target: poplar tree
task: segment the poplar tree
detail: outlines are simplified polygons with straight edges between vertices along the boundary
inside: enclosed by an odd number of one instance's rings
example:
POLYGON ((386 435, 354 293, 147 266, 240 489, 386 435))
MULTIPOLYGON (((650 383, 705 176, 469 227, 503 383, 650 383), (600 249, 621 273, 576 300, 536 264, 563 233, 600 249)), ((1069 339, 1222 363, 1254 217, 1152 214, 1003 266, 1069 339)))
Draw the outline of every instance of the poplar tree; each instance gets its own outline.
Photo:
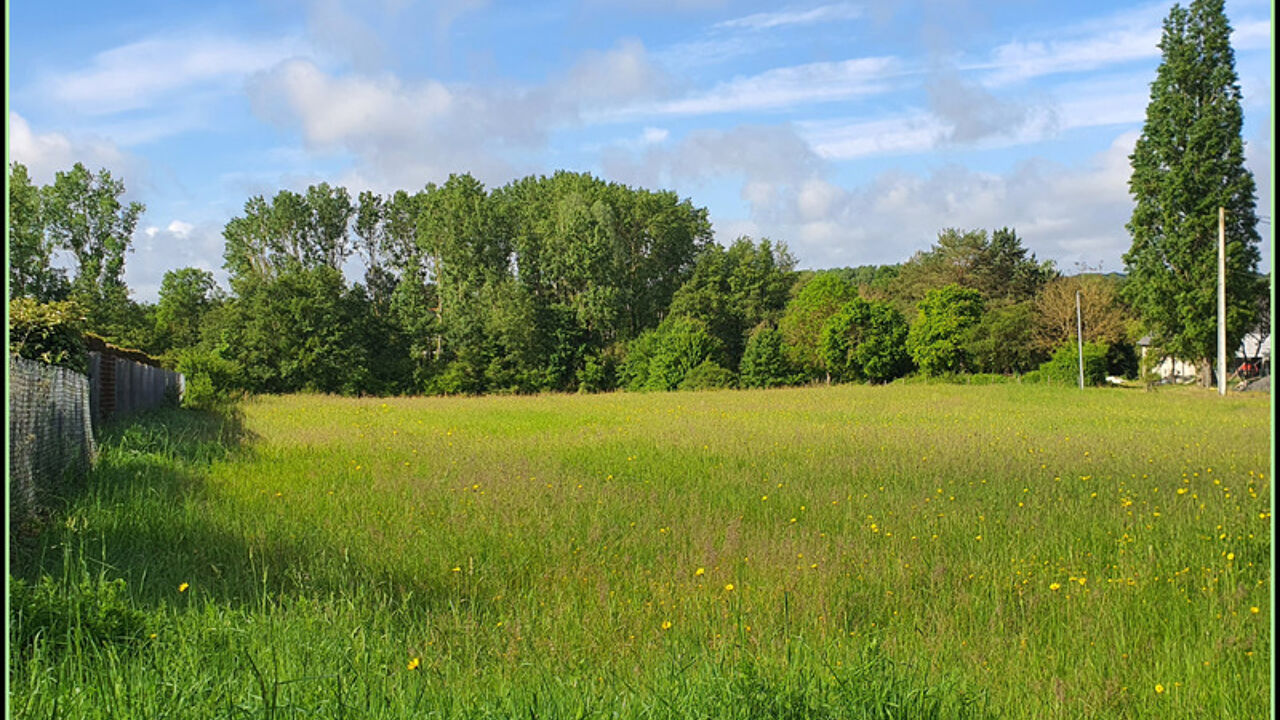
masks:
POLYGON ((1212 365, 1216 352, 1218 207, 1226 209, 1227 346, 1236 347, 1253 318, 1256 298, 1261 289, 1255 270, 1259 260, 1254 178, 1244 165, 1241 94, 1222 0, 1194 0, 1187 9, 1175 4, 1163 25, 1162 55, 1141 135, 1130 158, 1133 170, 1129 190, 1137 202, 1129 225, 1133 245, 1124 258, 1129 276, 1123 290, 1124 297, 1138 310, 1157 344, 1169 354, 1198 362, 1203 385, 1212 384, 1212 365))

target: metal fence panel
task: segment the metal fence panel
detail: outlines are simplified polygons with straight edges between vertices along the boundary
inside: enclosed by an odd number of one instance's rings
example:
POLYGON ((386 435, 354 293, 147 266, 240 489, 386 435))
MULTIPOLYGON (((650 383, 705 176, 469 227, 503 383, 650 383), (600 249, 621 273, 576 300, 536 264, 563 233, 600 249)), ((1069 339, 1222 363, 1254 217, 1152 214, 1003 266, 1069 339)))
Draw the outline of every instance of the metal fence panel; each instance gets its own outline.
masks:
POLYGON ((63 493, 67 488, 67 483, 81 474, 91 465, 96 455, 90 406, 89 377, 68 369, 11 355, 9 376, 11 529, 35 513, 48 497, 63 493))

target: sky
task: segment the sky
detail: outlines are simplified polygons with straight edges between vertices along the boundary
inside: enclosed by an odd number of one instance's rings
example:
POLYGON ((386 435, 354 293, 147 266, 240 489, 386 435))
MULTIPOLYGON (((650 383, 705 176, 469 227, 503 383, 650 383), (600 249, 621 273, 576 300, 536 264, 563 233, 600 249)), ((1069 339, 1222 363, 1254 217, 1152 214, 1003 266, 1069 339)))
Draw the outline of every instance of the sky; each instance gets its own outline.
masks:
MULTIPOLYGON (((493 188, 525 176, 573 170, 638 187, 672 190, 709 211, 717 241, 726 245, 742 235, 785 242, 803 269, 897 263, 932 245, 941 230, 1014 228, 1032 253, 1068 272, 1087 267, 1122 272, 1133 202, 1128 192, 1129 165, 1159 61, 1160 27, 1173 3, 1034 0, 886 0, 759 3, 724 0, 564 0, 536 3, 489 0, 262 0, 258 2, 42 2, 9 2, 7 153, 43 185, 78 161, 125 181, 128 199, 146 204, 125 270, 136 300, 155 301, 164 272, 190 265, 222 274, 222 230, 251 197, 323 182, 382 193, 419 188, 467 172, 493 188)), ((1264 267, 1270 267, 1272 19, 1268 0, 1227 0, 1243 103, 1247 162, 1258 183, 1264 267)))

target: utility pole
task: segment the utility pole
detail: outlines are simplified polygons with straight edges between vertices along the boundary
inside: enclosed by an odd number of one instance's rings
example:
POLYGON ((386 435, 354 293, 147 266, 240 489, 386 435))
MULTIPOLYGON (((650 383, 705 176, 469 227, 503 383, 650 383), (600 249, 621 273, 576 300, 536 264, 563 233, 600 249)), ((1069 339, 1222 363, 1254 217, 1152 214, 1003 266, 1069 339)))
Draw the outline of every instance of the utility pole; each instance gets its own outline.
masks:
POLYGON ((1219 394, 1225 396, 1227 367, 1226 352, 1226 316, 1225 281, 1225 207, 1219 207, 1218 274, 1217 313, 1218 321, 1217 333, 1218 365, 1218 388, 1219 394))
POLYGON ((1080 291, 1076 290, 1077 325, 1078 351, 1079 386, 1083 391, 1084 387, 1083 349, 1082 328, 1082 321, 1080 291))

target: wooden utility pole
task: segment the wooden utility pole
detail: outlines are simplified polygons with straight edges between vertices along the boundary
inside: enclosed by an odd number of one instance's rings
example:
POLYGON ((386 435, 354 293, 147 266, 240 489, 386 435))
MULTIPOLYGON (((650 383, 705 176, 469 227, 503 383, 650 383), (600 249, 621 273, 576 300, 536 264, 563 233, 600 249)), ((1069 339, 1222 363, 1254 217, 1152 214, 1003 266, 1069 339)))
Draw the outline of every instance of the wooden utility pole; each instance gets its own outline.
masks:
POLYGON ((1227 363, 1226 356, 1226 316, 1225 281, 1225 208, 1220 206, 1219 211, 1218 268, 1218 286, 1217 305, 1218 331, 1217 335, 1218 347, 1218 393, 1225 396, 1226 392, 1227 363))
POLYGON ((1082 330, 1082 321, 1080 291, 1076 290, 1077 325, 1078 351, 1079 385, 1080 389, 1084 389, 1083 347, 1082 330))

